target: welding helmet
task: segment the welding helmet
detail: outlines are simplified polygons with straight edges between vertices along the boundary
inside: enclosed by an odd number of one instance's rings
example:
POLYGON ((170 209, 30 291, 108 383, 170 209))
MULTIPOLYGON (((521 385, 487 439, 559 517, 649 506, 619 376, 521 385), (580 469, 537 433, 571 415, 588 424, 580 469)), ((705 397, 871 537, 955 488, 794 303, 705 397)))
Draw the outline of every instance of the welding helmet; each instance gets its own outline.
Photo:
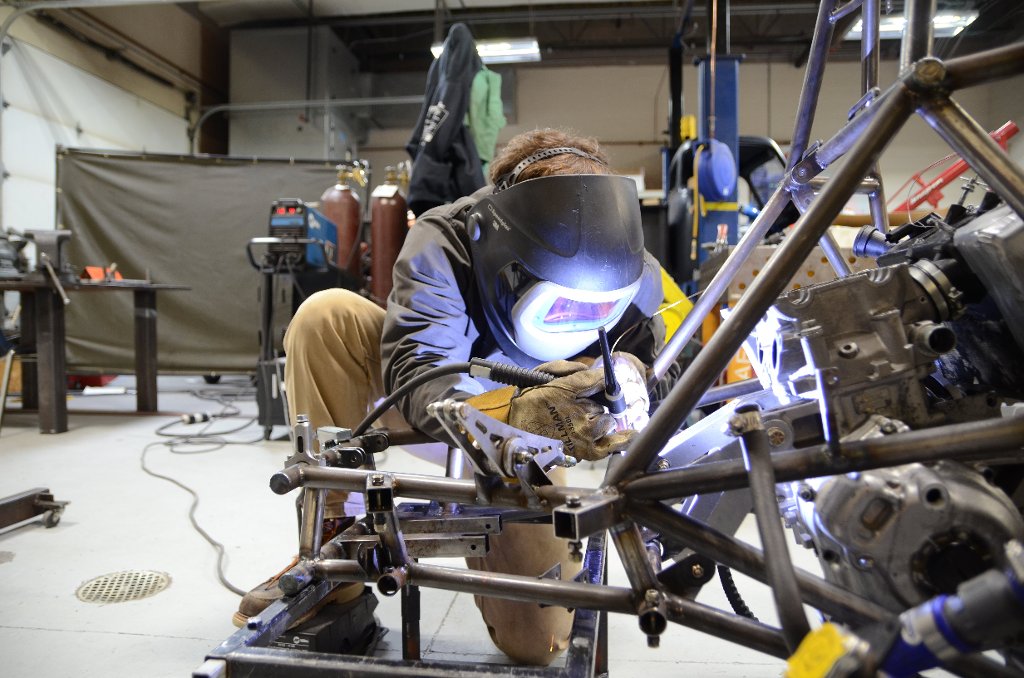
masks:
POLYGON ((574 357, 597 340, 599 328, 611 329, 620 319, 639 291, 644 267, 643 234, 635 182, 625 177, 609 175, 558 175, 531 179, 500 190, 478 202, 466 217, 474 267, 486 320, 501 350, 512 359, 525 364, 574 357))

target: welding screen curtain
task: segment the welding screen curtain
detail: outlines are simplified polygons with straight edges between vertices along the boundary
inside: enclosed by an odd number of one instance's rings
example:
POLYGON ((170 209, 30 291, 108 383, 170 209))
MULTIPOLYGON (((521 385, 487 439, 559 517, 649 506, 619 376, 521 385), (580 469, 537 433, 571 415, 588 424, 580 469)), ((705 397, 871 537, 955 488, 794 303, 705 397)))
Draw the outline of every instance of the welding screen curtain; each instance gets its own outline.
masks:
MULTIPOLYGON (((193 374, 255 371, 259 353, 260 295, 261 274, 250 265, 245 248, 251 237, 267 236, 271 201, 282 198, 297 198, 313 202, 336 180, 333 162, 142 154, 138 155, 59 148, 57 156, 57 226, 72 231, 67 257, 76 270, 116 262, 123 277, 190 286, 188 291, 157 291, 158 366, 161 371, 193 374)), ((134 370, 133 294, 129 291, 98 294, 71 294, 72 302, 67 308, 67 351, 69 367, 85 371, 131 374, 134 370)), ((275 285, 276 311, 291 311, 291 283, 287 276, 278 276, 275 285)))

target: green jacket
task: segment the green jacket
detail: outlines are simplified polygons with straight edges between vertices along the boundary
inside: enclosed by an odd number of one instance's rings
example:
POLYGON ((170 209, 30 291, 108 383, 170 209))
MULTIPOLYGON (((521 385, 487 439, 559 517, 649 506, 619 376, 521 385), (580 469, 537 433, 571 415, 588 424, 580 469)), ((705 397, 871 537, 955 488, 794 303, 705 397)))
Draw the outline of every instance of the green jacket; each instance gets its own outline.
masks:
POLYGON ((489 162, 493 159, 498 136, 501 130, 506 124, 501 96, 501 75, 483 66, 475 75, 471 85, 469 107, 465 120, 473 138, 483 167, 484 176, 487 178, 489 162))

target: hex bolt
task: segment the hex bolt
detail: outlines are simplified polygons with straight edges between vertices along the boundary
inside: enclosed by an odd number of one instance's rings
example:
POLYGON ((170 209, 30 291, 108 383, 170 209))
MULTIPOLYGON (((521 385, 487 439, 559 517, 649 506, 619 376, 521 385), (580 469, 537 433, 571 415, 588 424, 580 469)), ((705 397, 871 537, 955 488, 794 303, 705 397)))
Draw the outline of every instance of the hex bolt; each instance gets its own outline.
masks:
POLYGON ((886 420, 886 421, 882 423, 880 427, 880 431, 884 434, 892 434, 897 432, 897 427, 895 423, 890 420, 886 420))
POLYGON ((801 500, 809 502, 813 501, 816 495, 814 491, 810 486, 804 484, 800 486, 798 492, 798 496, 801 500))
POLYGON ((671 465, 669 461, 665 459, 660 459, 656 466, 658 470, 665 470, 669 469, 671 465))
POLYGON ((373 474, 371 477, 371 481, 372 485, 377 486, 381 486, 384 482, 384 476, 381 474, 373 474))
POLYGON ((700 580, 704 575, 704 569, 700 563, 694 563, 691 568, 691 573, 694 578, 700 580))
POLYGON ((520 450, 515 452, 513 456, 513 461, 517 464, 522 464, 527 463, 532 459, 532 455, 529 452, 520 450))
POLYGON ((783 429, 774 426, 768 428, 767 432, 769 443, 772 447, 778 447, 784 444, 786 439, 786 435, 783 429))
POLYGON ((575 508, 581 506, 581 500, 579 496, 575 495, 568 495, 565 500, 566 507, 575 508))

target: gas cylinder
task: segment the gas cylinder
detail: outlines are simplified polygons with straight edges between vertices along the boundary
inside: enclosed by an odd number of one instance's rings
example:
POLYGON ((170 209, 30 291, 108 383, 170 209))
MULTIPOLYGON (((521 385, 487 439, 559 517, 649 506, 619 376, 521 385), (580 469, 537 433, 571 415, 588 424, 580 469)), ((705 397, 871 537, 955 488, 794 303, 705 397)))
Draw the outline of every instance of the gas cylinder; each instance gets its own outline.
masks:
POLYGON ((353 185, 366 186, 365 170, 362 164, 357 161, 342 163, 337 166, 337 183, 326 189, 320 199, 320 211, 337 226, 337 241, 336 265, 341 269, 361 278, 361 200, 353 185))
POLYGON ((401 189, 399 172, 395 167, 389 166, 385 168, 385 178, 384 183, 376 187, 371 194, 370 275, 370 297, 382 306, 386 306, 386 300, 393 286, 392 271, 408 231, 407 203, 401 189))

